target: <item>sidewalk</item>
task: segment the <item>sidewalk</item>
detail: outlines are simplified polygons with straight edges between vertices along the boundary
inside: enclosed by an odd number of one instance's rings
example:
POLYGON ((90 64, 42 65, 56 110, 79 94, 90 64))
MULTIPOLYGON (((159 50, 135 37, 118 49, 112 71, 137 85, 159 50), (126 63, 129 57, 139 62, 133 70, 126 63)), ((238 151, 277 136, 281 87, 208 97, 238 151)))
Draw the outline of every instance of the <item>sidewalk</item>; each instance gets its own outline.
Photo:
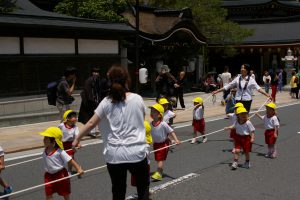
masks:
MULTIPOLYGON (((50 121, 52 122, 47 122, 9 127, 0 128, 0 144, 6 153, 11 153, 26 150, 43 147, 42 138, 38 133, 42 131, 51 126, 58 126, 59 121, 50 121)), ((186 110, 181 110, 179 109, 175 111, 177 115, 173 123, 192 122, 192 109, 188 109, 194 106, 192 101, 195 97, 200 96, 204 100, 211 95, 200 92, 198 93, 186 94, 184 97, 186 108, 186 110)), ((205 118, 208 118, 225 115, 225 107, 220 104, 222 94, 218 94, 216 102, 215 101, 214 105, 211 98, 204 102, 205 108, 205 118)), ((284 105, 290 103, 295 103, 299 101, 295 99, 291 99, 289 92, 285 91, 277 94, 277 99, 278 105, 284 105)), ((258 109, 266 100, 265 96, 264 96, 257 92, 254 92, 255 96, 253 97, 252 110, 258 109)), ((152 105, 155 103, 155 99, 144 98, 144 102, 147 107, 152 105)), ((146 119, 149 121, 151 121, 149 114, 150 110, 147 108, 146 119)), ((79 129, 84 125, 78 123, 79 129)))

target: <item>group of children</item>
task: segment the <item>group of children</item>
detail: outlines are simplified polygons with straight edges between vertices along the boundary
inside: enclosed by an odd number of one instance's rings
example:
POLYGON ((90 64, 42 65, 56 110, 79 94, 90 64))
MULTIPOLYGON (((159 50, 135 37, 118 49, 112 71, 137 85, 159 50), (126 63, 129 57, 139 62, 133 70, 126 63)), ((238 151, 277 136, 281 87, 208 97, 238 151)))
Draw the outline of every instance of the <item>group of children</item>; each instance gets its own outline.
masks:
MULTIPOLYGON (((44 143, 45 149, 42 156, 44 160, 44 166, 45 172, 44 179, 46 183, 68 176, 73 173, 72 168, 75 168, 80 177, 84 171, 74 159, 75 152, 72 148, 72 143, 79 132, 79 130, 76 124, 77 120, 77 113, 72 110, 68 110, 64 113, 62 123, 57 127, 51 127, 40 133, 44 138, 44 143)), ((175 113, 168 109, 169 100, 161 98, 159 102, 150 107, 151 111, 149 116, 153 119, 151 123, 146 121, 144 122, 147 145, 153 143, 154 156, 157 163, 157 171, 152 174, 151 178, 156 181, 162 180, 163 176, 163 166, 168 154, 169 148, 172 138, 176 144, 182 143, 177 137, 170 123, 171 119, 176 117, 175 113)), ((238 161, 240 153, 243 151, 245 155, 245 162, 242 167, 250 168, 250 153, 255 137, 254 133, 255 129, 248 117, 248 112, 244 107, 242 103, 236 103, 234 106, 234 113, 228 115, 232 120, 232 125, 224 129, 231 130, 230 135, 234 142, 234 147, 232 151, 234 155, 234 160, 231 167, 234 170, 238 168, 238 161)), ((268 151, 265 157, 270 158, 276 158, 277 154, 275 146, 276 140, 278 136, 279 121, 276 115, 276 106, 273 102, 266 105, 266 115, 262 116, 257 113, 255 114, 264 121, 265 129, 265 141, 268 146, 268 151)), ((191 140, 191 144, 197 143, 198 133, 200 133, 204 144, 207 140, 205 136, 205 127, 203 99, 198 97, 193 100, 194 105, 193 110, 193 137, 191 140)), ((71 191, 69 178, 55 183, 45 185, 45 192, 47 200, 52 199, 52 194, 57 193, 65 198, 63 199, 68 199, 71 191)), ((4 188, 4 194, 12 193, 12 189, 0 176, 0 183, 4 188)), ((0 146, 0 173, 4 168, 4 153, 0 146)), ((135 184, 135 179, 133 176, 131 180, 133 187, 135 184)), ((150 172, 150 160, 149 162, 149 174, 150 172)), ((82 147, 78 144, 78 148, 82 147)))

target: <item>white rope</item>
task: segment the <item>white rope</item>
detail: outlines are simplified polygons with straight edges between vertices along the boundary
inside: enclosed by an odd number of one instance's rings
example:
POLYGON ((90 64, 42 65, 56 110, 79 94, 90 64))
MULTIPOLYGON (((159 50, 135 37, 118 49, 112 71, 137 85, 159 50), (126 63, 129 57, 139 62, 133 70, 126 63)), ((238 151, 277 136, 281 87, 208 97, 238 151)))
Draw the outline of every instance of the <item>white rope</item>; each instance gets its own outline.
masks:
MULTIPOLYGON (((1 196, 0 197, 1 198, 5 198, 14 195, 29 191, 34 189, 42 187, 46 185, 54 183, 70 178, 80 175, 77 173, 73 175, 72 175, 46 183, 31 187, 21 190, 8 194, 1 196)), ((225 130, 223 128, 216 131, 211 132, 207 134, 202 135, 185 140, 181 141, 181 143, 189 142, 190 141, 194 138, 198 139, 199 138, 214 134, 225 130)), ((107 165, 102 165, 104 166, 101 166, 87 170, 84 171, 84 173, 88 173, 93 171, 107 167, 107 165)), ((167 146, 166 146, 156 150, 151 151, 150 153, 152 153, 171 147, 176 145, 178 144, 172 144, 167 146)), ((268 98, 256 112, 259 112, 263 107, 266 103, 270 101, 268 98)), ((250 118, 251 118, 255 115, 253 114, 250 118)))

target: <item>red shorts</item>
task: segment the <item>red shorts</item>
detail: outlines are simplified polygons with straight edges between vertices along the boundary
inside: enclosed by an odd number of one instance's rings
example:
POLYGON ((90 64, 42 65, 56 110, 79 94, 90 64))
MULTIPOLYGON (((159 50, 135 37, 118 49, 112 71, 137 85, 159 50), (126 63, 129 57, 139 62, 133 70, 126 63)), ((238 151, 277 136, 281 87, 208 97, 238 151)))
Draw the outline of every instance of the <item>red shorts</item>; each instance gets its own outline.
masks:
POLYGON ((240 151, 242 148, 245 153, 251 152, 252 146, 251 140, 251 136, 249 135, 242 135, 244 136, 237 134, 236 133, 235 140, 235 149, 239 149, 240 151))
POLYGON ((275 129, 269 129, 271 130, 266 130, 265 133, 265 143, 267 144, 271 144, 271 145, 276 143, 277 138, 275 138, 275 129))
POLYGON ((203 133, 205 132, 205 121, 203 117, 202 119, 198 120, 193 119, 193 123, 192 124, 194 128, 194 132, 197 132, 195 131, 203 133))
POLYGON ((75 152, 72 148, 72 142, 74 141, 65 141, 67 142, 63 142, 63 146, 65 151, 66 151, 66 153, 72 157, 74 157, 72 156, 76 153, 75 152))
POLYGON ((236 129, 231 129, 230 134, 230 138, 234 139, 236 135, 236 129))
MULTIPOLYGON (((166 160, 169 148, 167 148, 154 152, 156 162, 157 161, 164 161, 166 160)), ((170 141, 168 138, 165 142, 161 143, 153 143, 153 149, 156 150, 170 145, 170 141)))
MULTIPOLYGON (((45 186, 45 192, 46 196, 50 196, 55 193, 57 193, 61 196, 65 196, 70 194, 71 192, 70 179, 67 179, 54 183, 46 185, 45 186)), ((52 174, 46 172, 44 176, 44 179, 45 183, 46 183, 69 176, 67 171, 65 168, 60 171, 56 173, 52 174)))

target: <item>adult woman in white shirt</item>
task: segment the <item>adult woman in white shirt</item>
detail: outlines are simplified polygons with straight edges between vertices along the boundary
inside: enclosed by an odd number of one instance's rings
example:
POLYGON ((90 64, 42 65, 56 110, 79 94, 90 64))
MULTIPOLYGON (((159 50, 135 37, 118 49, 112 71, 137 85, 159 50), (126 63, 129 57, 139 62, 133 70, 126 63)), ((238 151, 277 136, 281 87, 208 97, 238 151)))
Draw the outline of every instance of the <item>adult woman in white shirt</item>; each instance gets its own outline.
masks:
POLYGON ((144 123, 145 110, 146 110, 142 97, 136 94, 128 92, 128 89, 130 78, 126 69, 120 66, 112 66, 108 72, 108 76, 111 82, 111 87, 108 96, 102 100, 91 119, 85 125, 73 143, 73 147, 75 147, 83 136, 88 134, 92 128, 99 124, 99 127, 102 134, 104 147, 103 153, 107 164, 107 168, 111 178, 112 186, 113 200, 121 200, 125 199, 126 191, 127 170, 136 177, 138 199, 143 200, 149 200, 149 178, 148 165, 146 156, 148 152, 148 146, 146 143, 144 123))
POLYGON ((249 73, 250 71, 250 65, 248 64, 243 64, 241 67, 241 74, 236 77, 235 79, 225 86, 224 87, 212 92, 213 96, 214 95, 222 91, 227 90, 234 88, 237 88, 236 98, 236 102, 242 102, 244 106, 248 112, 249 112, 251 108, 252 98, 252 90, 255 89, 262 94, 271 99, 271 96, 264 91, 256 82, 253 78, 251 78, 249 73))

